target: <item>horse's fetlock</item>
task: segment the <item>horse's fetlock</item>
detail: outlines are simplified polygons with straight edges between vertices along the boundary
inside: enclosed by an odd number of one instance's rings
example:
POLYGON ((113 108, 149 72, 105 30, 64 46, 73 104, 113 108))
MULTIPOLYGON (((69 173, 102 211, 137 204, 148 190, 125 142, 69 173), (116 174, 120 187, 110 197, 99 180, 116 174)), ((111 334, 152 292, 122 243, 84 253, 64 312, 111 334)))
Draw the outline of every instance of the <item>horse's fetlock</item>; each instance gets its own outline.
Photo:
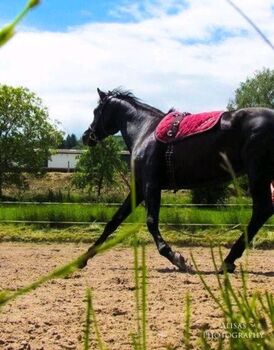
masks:
POLYGON ((160 245, 158 249, 160 254, 161 255, 166 257, 170 255, 171 251, 171 248, 166 244, 162 244, 164 245, 160 245))

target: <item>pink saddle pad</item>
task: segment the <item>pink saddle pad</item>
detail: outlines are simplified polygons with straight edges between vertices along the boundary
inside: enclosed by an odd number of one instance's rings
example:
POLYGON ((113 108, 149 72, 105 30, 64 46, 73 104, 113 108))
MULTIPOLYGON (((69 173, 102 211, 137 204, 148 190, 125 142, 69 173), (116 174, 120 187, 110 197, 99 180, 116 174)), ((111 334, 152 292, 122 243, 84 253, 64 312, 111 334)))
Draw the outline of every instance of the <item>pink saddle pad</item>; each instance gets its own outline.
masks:
POLYGON ((167 143, 177 141, 185 138, 191 136, 207 131, 214 127, 218 122, 224 112, 222 111, 217 111, 207 112, 195 114, 188 114, 182 117, 180 123, 176 129, 176 134, 170 132, 174 120, 181 116, 181 112, 173 111, 164 117, 158 125, 155 131, 155 135, 156 139, 162 142, 167 143))

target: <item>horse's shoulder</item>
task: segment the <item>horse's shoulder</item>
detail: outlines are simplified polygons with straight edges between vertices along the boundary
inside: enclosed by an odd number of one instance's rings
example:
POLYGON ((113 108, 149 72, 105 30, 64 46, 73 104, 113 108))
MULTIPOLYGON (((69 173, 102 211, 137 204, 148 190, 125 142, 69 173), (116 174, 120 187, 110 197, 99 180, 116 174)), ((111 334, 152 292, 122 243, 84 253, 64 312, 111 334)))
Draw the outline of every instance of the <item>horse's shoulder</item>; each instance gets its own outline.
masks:
POLYGON ((145 164, 157 159, 160 155, 162 152, 163 147, 165 147, 165 145, 158 142, 154 136, 155 135, 151 135, 143 140, 142 142, 138 143, 134 149, 132 155, 133 160, 136 162, 145 164))

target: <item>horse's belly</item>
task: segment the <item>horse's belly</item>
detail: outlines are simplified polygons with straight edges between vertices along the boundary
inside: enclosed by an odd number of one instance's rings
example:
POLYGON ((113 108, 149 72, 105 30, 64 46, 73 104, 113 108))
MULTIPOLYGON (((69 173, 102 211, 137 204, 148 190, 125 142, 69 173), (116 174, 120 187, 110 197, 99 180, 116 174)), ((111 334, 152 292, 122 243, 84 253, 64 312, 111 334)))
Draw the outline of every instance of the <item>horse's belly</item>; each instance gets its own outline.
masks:
POLYGON ((239 145, 232 141, 228 142, 229 140, 217 138, 209 138, 207 134, 204 136, 194 137, 174 145, 174 173, 177 186, 181 188, 190 188, 205 185, 211 183, 216 183, 230 179, 231 175, 227 169, 228 165, 221 154, 225 154, 235 173, 241 172, 242 168, 239 145))

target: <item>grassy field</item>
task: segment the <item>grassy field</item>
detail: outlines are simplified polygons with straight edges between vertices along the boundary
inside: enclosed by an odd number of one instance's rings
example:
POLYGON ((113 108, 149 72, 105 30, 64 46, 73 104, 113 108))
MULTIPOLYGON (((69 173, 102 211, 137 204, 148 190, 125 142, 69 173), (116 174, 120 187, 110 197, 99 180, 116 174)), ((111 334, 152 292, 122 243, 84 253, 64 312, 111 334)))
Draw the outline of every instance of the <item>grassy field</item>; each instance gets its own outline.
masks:
MULTIPOLYGON (((14 189, 9 189, 5 194, 19 200, 53 200, 51 204, 39 203, 24 204, 20 203, 0 204, 0 241, 66 242, 92 242, 102 232, 104 223, 110 220, 117 207, 96 203, 53 203, 59 200, 83 201, 87 195, 76 191, 71 186, 71 173, 49 173, 41 179, 31 179, 29 189, 23 193, 16 193, 14 189), (12 222, 18 220, 18 225, 12 222)), ((161 229, 165 237, 169 242, 181 245, 193 245, 208 246, 212 244, 231 245, 240 234, 244 227, 238 224, 247 224, 251 213, 251 208, 246 206, 238 207, 182 207, 178 205, 190 203, 190 193, 185 191, 174 194, 169 191, 163 191, 162 198, 162 205, 171 204, 161 208, 160 215, 161 229)), ((150 237, 145 226, 146 217, 144 208, 140 206, 128 218, 125 225, 119 230, 123 231, 126 224, 135 223, 143 223, 143 227, 139 238, 151 243, 150 237)), ((256 237, 255 245, 259 247, 274 247, 274 228, 266 226, 256 237)), ((100 199, 109 202, 121 202, 125 196, 125 191, 108 189, 100 199)), ((250 198, 242 198, 241 203, 250 204, 250 198)), ((274 225, 274 218, 269 220, 267 224, 274 225)), ((233 203, 232 197, 229 203, 233 203)), ((130 243, 130 237, 126 243, 130 243)), ((89 198, 91 201, 96 198, 89 198)))
MULTIPOLYGON (((102 233, 104 225, 94 224, 83 226, 51 227, 50 225, 34 225, 12 224, 0 224, 0 242, 10 241, 19 242, 30 242, 39 243, 46 242, 50 243, 57 242, 92 243, 102 233)), ((214 246, 223 245, 228 247, 232 245, 242 232, 239 228, 234 229, 224 228, 202 228, 204 229, 161 226, 161 231, 163 236, 170 244, 174 244, 180 246, 214 246)), ((267 229, 262 229, 257 235, 253 243, 253 247, 265 249, 274 249, 274 232, 267 229)), ((148 232, 144 224, 140 230, 137 237, 138 241, 147 243, 153 243, 151 236, 148 232)), ((122 243, 126 246, 131 246, 133 243, 133 237, 129 237, 122 243)), ((128 225, 123 225, 116 231, 122 233, 127 229, 128 225)))
MULTIPOLYGON (((118 206, 108 206, 104 204, 59 204, 55 203, 47 204, 43 203, 33 204, 2 204, 0 206, 0 221, 9 221, 13 220, 24 221, 49 221, 53 223, 64 222, 105 222, 109 221, 116 210, 118 206)), ((250 208, 228 207, 219 208, 183 207, 171 206, 169 207, 162 207, 160 213, 160 222, 164 223, 181 224, 193 224, 234 225, 241 223, 246 225, 250 216, 250 208)), ((140 205, 128 218, 125 222, 145 222, 145 209, 140 205)), ((274 218, 267 223, 274 224, 274 218)))

